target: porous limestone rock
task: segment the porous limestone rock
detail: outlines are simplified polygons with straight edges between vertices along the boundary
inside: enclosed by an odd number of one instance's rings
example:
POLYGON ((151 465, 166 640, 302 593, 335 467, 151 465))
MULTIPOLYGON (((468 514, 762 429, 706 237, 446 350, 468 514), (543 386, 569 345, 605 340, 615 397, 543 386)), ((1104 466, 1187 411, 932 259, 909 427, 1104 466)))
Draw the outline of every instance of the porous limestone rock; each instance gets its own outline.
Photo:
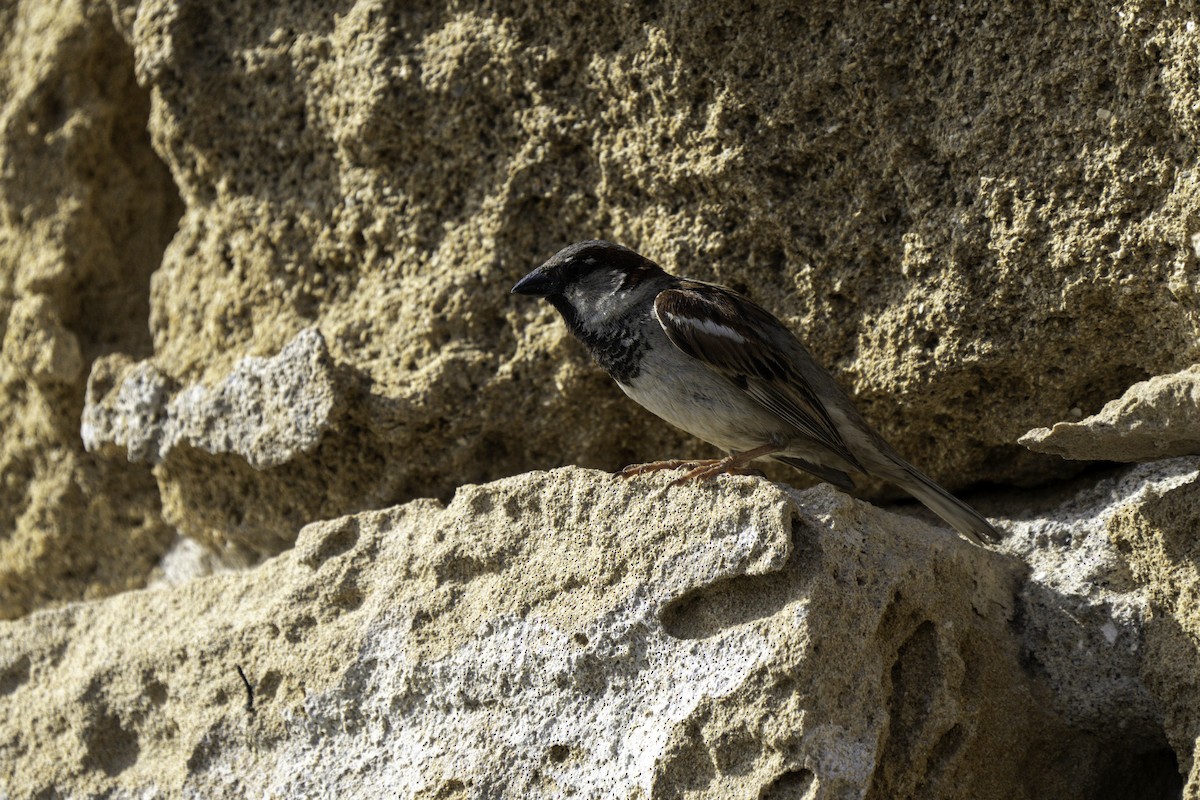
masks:
POLYGON ((340 509, 377 505, 395 493, 396 476, 362 438, 360 386, 331 360, 323 335, 315 329, 303 330, 275 356, 243 358, 214 388, 198 384, 182 388, 149 360, 135 363, 119 355, 97 359, 92 366, 80 435, 88 450, 109 458, 153 463, 163 499, 163 516, 187 540, 202 543, 216 563, 242 567, 292 546, 296 532, 310 519, 335 516, 340 509), (345 451, 356 455, 336 474, 326 473, 331 454, 345 451))
MULTIPOLYGON (((295 548, 255 569, 45 612, 0 625, 0 759, 0 779, 16 797, 57 787, 83 794, 343 796, 364 792, 400 797, 537 797, 1088 798, 1158 784, 1177 792, 1180 782, 1156 710, 1144 691, 1120 692, 1105 670, 1137 659, 1144 616, 1132 602, 1101 615, 1098 593, 1137 593, 1137 586, 1090 586, 965 542, 950 531, 876 509, 824 486, 801 494, 757 478, 724 478, 699 486, 668 490, 668 476, 622 481, 602 473, 565 469, 461 488, 448 507, 429 500, 317 524, 304 529, 295 548), (1060 689, 1045 646, 1066 647, 1078 662, 1075 680, 1099 695, 1081 709, 1060 689)), ((999 521, 1010 530, 1010 549, 1059 550, 1061 564, 1104 549, 1102 530, 1074 524, 1068 503, 1047 516, 999 521)), ((1197 484, 1198 463, 1135 473, 1081 500, 1135 513, 1144 496, 1197 484)), ((1112 560, 1091 577, 1121 572, 1112 560)))
MULTIPOLYGON (((942 2, 916 13, 895 4, 864 4, 849 14, 839 4, 737 3, 715 6, 567 3, 480 7, 357 0, 336 13, 323 6, 286 5, 266 14, 240 3, 112 0, 117 25, 135 52, 137 78, 155 98, 149 128, 188 208, 152 282, 153 365, 181 385, 216 385, 242 357, 276 353, 304 327, 321 329, 334 360, 363 381, 353 446, 329 447, 314 457, 346 511, 419 496, 447 497, 458 484, 567 463, 614 469, 637 460, 709 452, 635 407, 593 366, 546 305, 506 296, 514 280, 567 242, 599 235, 632 245, 674 271, 742 288, 793 325, 904 455, 947 484, 1036 482, 1077 468, 1017 447, 1020 433, 1077 407, 1086 414, 1133 382, 1197 359, 1197 276, 1191 243, 1200 189, 1192 132, 1200 128, 1190 64, 1200 48, 1183 15, 1142 5, 1026 7, 942 2), (356 483, 369 470, 390 474, 388 487, 356 483)), ((201 459, 158 472, 172 523, 237 542, 255 473, 201 459)), ((309 484, 258 486, 282 505, 306 505, 309 484)), ((257 549, 270 537, 286 546, 298 529, 292 520, 252 534, 257 549)))
POLYGON ((148 467, 91 457, 79 439, 79 421, 90 364, 99 356, 118 351, 140 359, 151 352, 149 280, 183 210, 167 169, 151 148, 149 90, 136 85, 132 49, 115 30, 111 12, 104 4, 85 0, 0 4, 0 470, 0 618, 12 618, 48 604, 102 595, 142 585, 173 537, 160 512, 160 494, 148 467))
MULTIPOLYGON (((1130 546, 1130 520, 1144 517, 1161 504, 1163 496, 1194 498, 1200 489, 1200 458, 1182 458, 1146 464, 1093 481, 1080 482, 1065 499, 1061 489, 1050 498, 1029 503, 1007 527, 1013 531, 1004 547, 1031 567, 1024 589, 1020 627, 1025 665, 1048 681, 1057 711, 1073 725, 1092 730, 1113 729, 1134 742, 1170 741, 1184 770, 1191 763, 1191 738, 1187 747, 1179 746, 1181 733, 1200 724, 1200 713, 1183 688, 1200 678, 1200 659, 1170 661, 1168 666, 1158 654, 1147 650, 1151 635, 1166 606, 1174 610, 1187 594, 1162 576, 1135 577, 1137 560, 1149 558, 1145 553, 1134 554, 1130 546), (1169 682, 1150 679, 1161 668, 1171 673, 1169 682)), ((1151 530, 1141 530, 1139 550, 1162 548, 1162 542, 1192 537, 1193 520, 1180 515, 1151 530)), ((1183 610, 1178 615, 1192 618, 1188 625, 1200 625, 1197 609, 1183 610)))
MULTIPOLYGON (((1193 473, 1185 480, 1171 480, 1151 487, 1139 502, 1122 508, 1107 521, 1109 536, 1128 562, 1131 579, 1145 590, 1151 612, 1145 624, 1142 670, 1144 681, 1163 710, 1165 730, 1183 771, 1188 774, 1185 797, 1200 797, 1200 535, 1200 482, 1193 473)), ((1172 462, 1198 468, 1196 458, 1172 462)))
POLYGON ((82 358, 77 337, 63 326, 52 304, 46 295, 26 295, 13 304, 7 322, 2 351, 19 373, 35 385, 70 384, 78 378, 82 367, 82 358))
POLYGON ((314 329, 305 329, 274 358, 249 357, 238 363, 230 375, 213 389, 197 385, 173 392, 169 380, 149 362, 140 362, 118 375, 89 382, 81 429, 83 443, 90 452, 114 446, 125 449, 130 461, 162 462, 175 447, 185 444, 212 454, 237 454, 258 470, 282 465, 313 450, 336 419, 335 410, 344 404, 323 337, 314 329))
MULTIPOLYGON (((568 241, 600 235, 634 246, 675 271, 730 283, 757 298, 795 327, 904 455, 948 485, 1034 483, 1075 468, 1015 446, 1019 434, 1075 408, 1088 415, 1129 384, 1197 361, 1197 277, 1193 247, 1200 174, 1193 169, 1200 100, 1191 71, 1200 47, 1186 13, 1137 3, 1024 7, 942 1, 916 14, 900 6, 741 2, 717 6, 569 3, 480 7, 356 0, 338 9, 284 3, 267 13, 242 3, 165 0, 7 4, 1 11, 0 316, 6 326, 16 302, 43 295, 62 331, 78 341, 83 370, 48 393, 27 386, 25 350, 3 380, 4 473, 0 510, 6 615, 115 585, 106 568, 136 586, 148 564, 108 540, 104 520, 78 533, 102 493, 120 496, 155 533, 142 540, 153 561, 170 537, 155 505, 184 533, 251 553, 279 553, 307 521, 424 496, 448 497, 458 485, 565 463, 604 467, 707 450, 631 405, 587 359, 547 308, 505 295, 516 278, 568 241), (344 437, 265 471, 187 447, 150 475, 142 465, 103 463, 83 453, 76 436, 86 375, 107 369, 101 358, 148 363, 177 386, 217 386, 243 358, 273 356, 305 328, 319 329, 350 387, 344 437), (16 563, 33 552, 117 555, 82 568, 16 563), (260 497, 296 512, 264 514, 260 497)), ((67 336, 45 329, 67 356, 42 376, 73 373, 67 336)))
POLYGON ((67 0, 0 4, 0 618, 0 677, 0 788, 9 793, 333 793, 357 780, 418 796, 554 795, 557 783, 654 796, 1078 797, 1178 796, 1181 769, 1199 797, 1194 459, 1098 474, 1015 444, 1030 427, 1092 414, 1135 382, 1200 361, 1196 238, 1200 204, 1200 35, 1187 5, 1139 3, 1004 5, 975 0, 924 5, 814 2, 466 4, 372 0, 259 7, 223 0, 67 0), (648 501, 630 486, 578 470, 457 488, 564 462, 602 467, 705 450, 631 405, 587 359, 549 308, 506 295, 515 279, 567 242, 596 235, 634 246, 673 271, 733 284, 791 323, 902 453, 952 488, 989 480, 995 491, 972 498, 1014 531, 1004 557, 822 490, 802 496, 738 479, 648 501), (242 363, 255 375, 309 329, 326 343, 317 371, 280 374, 281 385, 324 386, 299 429, 267 390, 242 407, 217 408, 242 363), (191 564, 258 563, 258 568, 176 584, 191 564), (447 509, 431 500, 312 526, 290 552, 306 523, 458 492, 447 509), (93 393, 94 453, 79 437, 89 375, 93 393), (165 588, 43 610, 140 586, 161 575, 165 588), (1080 473, 1066 489, 1011 490, 1080 473), (254 686, 253 712, 243 708, 239 665, 254 686), (164 436, 186 420, 214 427, 164 436), (205 393, 183 410, 178 387, 205 393))
POLYGON ((1200 364, 1177 373, 1157 376, 1129 387, 1120 398, 1109 402, 1096 414, 1076 422, 1060 422, 1049 428, 1037 428, 1027 433, 1018 441, 1032 450, 1077 460, 1104 460, 1122 462, 1147 461, 1175 456, 1200 454, 1200 364))

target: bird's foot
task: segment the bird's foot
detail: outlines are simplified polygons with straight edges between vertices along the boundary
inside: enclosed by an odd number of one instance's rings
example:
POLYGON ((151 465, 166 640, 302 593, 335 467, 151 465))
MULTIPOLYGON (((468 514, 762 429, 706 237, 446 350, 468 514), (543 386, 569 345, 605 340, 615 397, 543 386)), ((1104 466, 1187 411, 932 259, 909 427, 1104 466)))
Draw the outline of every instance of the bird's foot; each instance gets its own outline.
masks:
POLYGON ((721 474, 745 474, 750 471, 742 468, 738 462, 738 456, 729 456, 724 458, 704 461, 689 465, 689 469, 680 477, 671 482, 669 486, 673 487, 682 485, 691 481, 703 481, 721 474))
POLYGON ((641 464, 635 464, 629 465, 614 473, 617 477, 626 478, 658 471, 679 469, 683 468, 691 469, 704 465, 709 465, 717 463, 724 459, 695 460, 674 459, 657 461, 641 464))
POLYGON ((616 477, 625 478, 665 470, 686 469, 685 474, 670 483, 669 487, 678 486, 693 480, 703 480, 722 474, 763 476, 761 472, 748 466, 754 459, 779 451, 779 447, 773 443, 740 453, 735 454, 719 459, 706 459, 696 460, 676 459, 629 465, 615 473, 616 477))
POLYGON ((748 467, 753 460, 777 452, 780 448, 773 442, 745 452, 733 454, 721 459, 704 462, 698 462, 693 466, 681 477, 671 482, 670 486, 678 486, 693 480, 704 480, 722 474, 730 474, 741 475, 753 474, 762 475, 758 471, 748 467))

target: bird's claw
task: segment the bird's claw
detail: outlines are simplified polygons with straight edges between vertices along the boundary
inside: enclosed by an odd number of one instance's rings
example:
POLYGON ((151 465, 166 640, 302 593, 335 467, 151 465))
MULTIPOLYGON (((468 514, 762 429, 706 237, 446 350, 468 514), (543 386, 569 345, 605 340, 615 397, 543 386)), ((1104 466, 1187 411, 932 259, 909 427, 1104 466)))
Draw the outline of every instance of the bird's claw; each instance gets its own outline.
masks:
POLYGON ((638 464, 629 465, 614 473, 618 478, 629 478, 635 476, 659 471, 681 469, 679 468, 692 469, 703 463, 710 463, 693 460, 674 459, 638 464))
POLYGON ((683 469, 687 470, 683 475, 668 484, 668 488, 682 485, 694 480, 703 481, 721 474, 750 475, 762 476, 764 474, 758 470, 748 467, 749 462, 756 454, 753 450, 751 454, 737 454, 718 459, 687 460, 677 459, 630 465, 614 473, 617 477, 624 478, 665 470, 683 469))
POLYGON ((682 476, 672 481, 669 486, 673 487, 683 485, 691 481, 703 481, 721 474, 734 471, 732 459, 728 458, 695 464, 682 476))

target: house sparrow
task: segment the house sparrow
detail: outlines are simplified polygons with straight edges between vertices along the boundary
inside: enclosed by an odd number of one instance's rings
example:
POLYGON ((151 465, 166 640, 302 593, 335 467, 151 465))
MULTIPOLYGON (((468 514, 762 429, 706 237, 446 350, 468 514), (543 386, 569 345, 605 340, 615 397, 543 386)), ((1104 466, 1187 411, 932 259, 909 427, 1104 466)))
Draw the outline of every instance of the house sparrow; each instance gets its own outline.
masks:
POLYGON ((672 485, 745 469, 753 460, 770 459, 787 464, 844 489, 853 489, 851 473, 877 477, 902 488, 976 544, 1001 538, 989 522, 905 461, 868 425, 830 375, 816 363, 807 349, 777 318, 742 295, 726 287, 670 275, 653 262, 626 247, 602 241, 585 241, 566 247, 518 282, 511 293, 545 298, 560 312, 567 326, 629 397, 666 421, 730 453, 726 458, 700 461, 671 460, 627 467, 619 473, 626 476, 664 469, 688 468, 672 485))

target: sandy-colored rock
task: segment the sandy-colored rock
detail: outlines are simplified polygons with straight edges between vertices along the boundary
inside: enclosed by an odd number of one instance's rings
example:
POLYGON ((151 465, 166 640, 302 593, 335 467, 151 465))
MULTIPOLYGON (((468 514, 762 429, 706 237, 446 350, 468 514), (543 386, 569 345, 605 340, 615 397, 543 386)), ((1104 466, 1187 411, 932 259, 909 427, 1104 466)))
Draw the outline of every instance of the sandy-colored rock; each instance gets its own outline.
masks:
POLYGON ((731 478, 680 490, 666 490, 666 477, 625 481, 573 468, 462 488, 448 507, 428 501, 309 526, 293 550, 254 569, 41 613, 0 626, 0 718, 0 777, 17 797, 53 786, 81 793, 340 796, 364 792, 401 797, 657 797, 1080 798, 1180 782, 1157 713, 1137 670, 1144 617, 1131 601, 1104 611, 1098 594, 1137 591, 1111 583, 1121 565, 1105 556, 1102 530, 1070 521, 1070 509, 1108 501, 1103 516, 1138 513, 1147 497, 1198 485, 1199 462, 1141 469, 1046 515, 1000 522, 1012 530, 1010 549, 1056 551, 1059 563, 1089 559, 1099 586, 970 545, 950 532, 858 503, 827 487, 799 494, 758 478, 731 478), (1077 687, 1094 695, 1081 707, 1059 689, 1054 662, 1073 657, 1077 687), (1131 656, 1136 666, 1122 688, 1108 672, 1131 656), (252 705, 238 672, 252 684, 252 705))
POLYGON ((26 379, 37 385, 58 384, 71 384, 77 380, 82 367, 82 360, 78 339, 63 326, 49 299, 43 295, 28 295, 15 302, 8 317, 2 352, 26 379))
POLYGON ((173 393, 169 380, 146 361, 115 374, 89 383, 80 436, 89 452, 114 447, 125 449, 130 461, 162 462, 176 446, 187 445, 212 454, 237 454, 258 471, 284 464, 313 450, 334 421, 335 407, 343 404, 323 336, 314 329, 305 329, 274 358, 245 358, 221 384, 213 389, 198 385, 173 393))
POLYGON ((1056 455, 1066 459, 1129 462, 1146 461, 1184 455, 1200 454, 1200 365, 1194 365, 1186 370, 1169 375, 1161 375, 1129 387, 1123 396, 1106 404, 1099 413, 1077 422, 1060 422, 1049 428, 1037 428, 1026 433, 1019 442, 1034 451, 1056 455))
POLYGON ((0 2, 0 619, 0 665, 0 795, 342 795, 352 786, 412 797, 554 796, 570 785, 587 797, 1151 797, 1200 796, 1196 459, 1169 460, 1102 474, 1017 446, 1020 433, 1053 420, 1096 418, 1049 435, 1070 451, 1156 458, 1190 448, 1200 333, 1199 21, 1185 5, 1117 4, 862 3, 449 4, 433 2, 251 5, 223 0, 0 2), (792 324, 902 453, 952 488, 988 481, 993 489, 971 498, 1013 532, 1001 554, 822 489, 802 495, 745 478, 665 494, 580 469, 492 480, 565 463, 599 467, 706 451, 634 407, 587 359, 549 308, 506 295, 515 279, 567 242, 600 235, 634 246, 673 271, 735 285, 792 324), (1100 405, 1148 376, 1173 374, 1104 409, 1100 405), (254 686, 253 710, 245 708, 239 666, 254 686), (1070 474, 1076 483, 1017 492, 1070 474))
POLYGON ((361 399, 351 382, 343 381, 318 330, 305 329, 275 356, 244 358, 216 387, 195 384, 182 389, 148 361, 133 363, 118 354, 94 362, 81 424, 81 437, 87 449, 110 458, 152 463, 162 492, 164 517, 187 539, 205 543, 223 564, 244 565, 288 547, 306 520, 332 516, 345 507, 376 505, 395 490, 387 465, 372 460, 369 447, 358 448, 353 408, 361 399), (331 454, 344 448, 358 454, 343 473, 333 477, 323 472, 331 454), (346 497, 346 487, 354 487, 352 497, 346 497))
MULTIPOLYGON (((144 361, 173 386, 217 386, 243 357, 273 357, 304 329, 319 329, 351 389, 344 435, 301 456, 290 480, 208 453, 183 453, 156 473, 172 525, 255 552, 279 552, 314 515, 313 486, 326 485, 325 516, 425 495, 448 497, 456 485, 568 462, 612 469, 635 460, 706 451, 633 406, 591 365, 547 309, 505 296, 514 279, 569 240, 601 235, 635 246, 673 270, 741 287, 793 324, 901 452, 952 488, 982 480, 1031 483, 1072 468, 1015 446, 1018 434, 1077 407, 1086 415, 1132 382, 1197 360, 1197 281, 1191 242, 1200 175, 1177 167, 1194 161, 1200 97, 1184 65, 1200 55, 1185 18, 1160 10, 1073 5, 1035 10, 949 2, 914 16, 895 7, 736 5, 706 10, 670 6, 514 5, 493 9, 412 4, 396 19, 375 0, 362 0, 333 15, 324 7, 282 6, 270 15, 237 3, 112 0, 111 9, 79 2, 47 14, 36 4, 9 7, 4 173, 3 263, 22 266, 7 295, 45 293, 62 328, 78 340, 84 368, 69 386, 77 420, 83 380, 100 354, 144 361), (260 497, 301 512, 245 521, 260 497)), ((29 408, 23 431, 46 420, 10 381, 5 409, 29 408)), ((144 469, 113 466, 136 493, 150 488, 144 469)), ((31 505, 15 487, 0 502, 7 516, 31 505)), ((34 435, 39 448, 79 448, 34 435)))
POLYGON ((85 452, 77 430, 91 361, 113 351, 143 358, 151 352, 149 281, 182 209, 165 166, 152 150, 148 131, 149 93, 135 83, 133 52, 115 30, 109 10, 102 3, 70 1, 0 4, 0 343, 0 618, 10 618, 49 604, 141 586, 173 535, 159 514, 160 494, 148 467, 94 458, 85 452))
MULTIPOLYGON (((216 385, 242 357, 276 354, 304 327, 322 331, 333 359, 362 381, 354 443, 323 450, 317 463, 349 510, 420 495, 448 496, 458 484, 565 462, 613 469, 635 460, 707 451, 630 404, 589 362, 548 309, 505 296, 515 279, 568 241, 599 235, 634 246, 673 270, 743 288, 800 330, 818 356, 859 396, 865 413, 906 456, 953 488, 979 481, 1031 483, 1074 468, 1015 446, 1021 432, 1078 406, 1086 415, 1137 379, 1181 368, 1197 359, 1197 276, 1191 242, 1200 192, 1200 173, 1179 168, 1194 161, 1200 110, 1191 74, 1178 66, 1200 57, 1200 45, 1181 14, 1136 6, 1025 7, 944 2, 914 14, 897 6, 739 4, 703 9, 673 5, 515 4, 494 8, 409 3, 398 17, 375 0, 361 0, 332 15, 326 7, 286 6, 269 15, 239 4, 114 0, 117 24, 135 52, 138 80, 153 93, 150 130, 188 208, 152 282, 153 366, 178 385, 216 385), (360 452, 391 484, 357 486, 360 452)), ((182 526, 236 539, 255 473, 202 461, 159 473, 182 526)), ((306 485, 269 487, 280 505, 305 503, 306 485)), ((271 534, 290 543, 295 526, 271 534)))
POLYGON ((1125 508, 1107 521, 1110 536, 1128 561, 1132 578, 1145 587, 1151 612, 1145 626, 1144 680, 1163 710, 1166 731, 1183 770, 1189 774, 1187 798, 1200 797, 1200 536, 1200 480, 1176 480, 1155 488, 1138 504, 1125 508))

